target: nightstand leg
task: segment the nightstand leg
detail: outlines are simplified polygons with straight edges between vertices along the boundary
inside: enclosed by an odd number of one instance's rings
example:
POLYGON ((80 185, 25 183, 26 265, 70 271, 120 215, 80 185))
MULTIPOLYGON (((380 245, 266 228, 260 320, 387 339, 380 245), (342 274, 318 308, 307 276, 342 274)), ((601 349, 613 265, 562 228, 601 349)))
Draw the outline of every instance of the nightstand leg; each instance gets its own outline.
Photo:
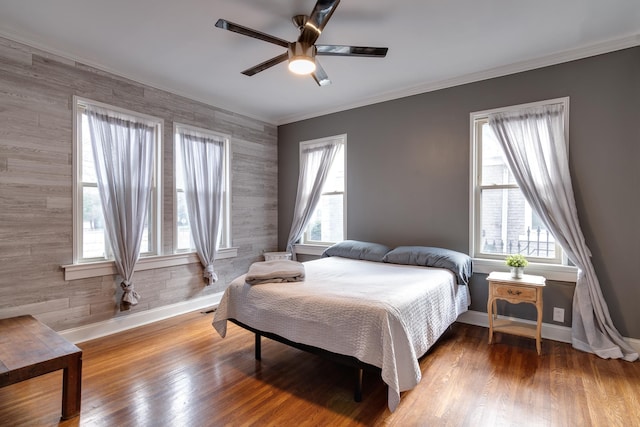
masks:
POLYGON ((493 322, 495 311, 495 300, 489 299, 487 306, 488 317, 489 321, 489 338, 488 343, 492 345, 493 331, 493 322))
POLYGON ((542 294, 540 290, 538 292, 538 300, 536 304, 537 312, 537 319, 536 342, 536 347, 538 355, 541 355, 541 333, 543 304, 542 299, 542 294))

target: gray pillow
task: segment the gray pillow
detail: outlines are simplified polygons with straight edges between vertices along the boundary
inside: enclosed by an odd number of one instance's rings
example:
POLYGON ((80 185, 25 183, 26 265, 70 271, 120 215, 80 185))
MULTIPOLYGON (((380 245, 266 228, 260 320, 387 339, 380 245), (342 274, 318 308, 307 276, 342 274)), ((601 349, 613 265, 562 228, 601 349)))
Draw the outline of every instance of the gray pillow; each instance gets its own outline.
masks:
POLYGON ((383 261, 389 263, 444 268, 450 270, 456 275, 458 283, 467 285, 472 274, 472 259, 466 254, 443 248, 418 246, 400 246, 390 251, 384 256, 383 261))
POLYGON ((329 257, 334 256, 355 259, 379 262, 382 262, 383 258, 390 248, 382 244, 352 240, 345 240, 329 247, 323 252, 322 257, 329 257))

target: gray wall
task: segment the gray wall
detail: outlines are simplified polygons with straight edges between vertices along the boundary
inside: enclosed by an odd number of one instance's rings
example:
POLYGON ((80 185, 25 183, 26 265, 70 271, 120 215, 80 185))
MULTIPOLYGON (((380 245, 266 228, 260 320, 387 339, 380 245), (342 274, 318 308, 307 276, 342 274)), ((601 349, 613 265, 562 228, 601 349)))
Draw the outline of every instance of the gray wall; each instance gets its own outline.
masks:
MULTIPOLYGON (((636 266, 640 257, 640 228, 636 222, 640 216, 640 173, 637 165, 640 158, 640 46, 581 60, 408 97, 280 126, 278 130, 279 196, 279 248, 284 249, 291 221, 298 174, 298 141, 347 133, 347 158, 348 238, 381 242, 391 246, 410 244, 441 246, 464 252, 469 250, 469 184, 470 144, 469 113, 477 111, 566 96, 570 96, 570 166, 579 218, 613 321, 623 335, 640 339, 640 289, 636 266)), ((551 312, 553 306, 564 307, 569 324, 573 286, 552 282, 545 293, 545 322, 552 323, 551 312)), ((487 286, 484 275, 476 274, 471 286, 473 310, 486 311, 487 286)), ((524 306, 520 311, 525 319, 532 316, 524 306)))
POLYGON ((251 262, 262 259, 262 252, 277 249, 277 130, 275 126, 212 107, 0 38, 0 318, 31 313, 57 331, 126 315, 118 311, 119 290, 112 275, 65 282, 60 266, 72 263, 72 96, 77 95, 164 119, 162 253, 172 254, 174 228, 173 207, 173 122, 178 121, 231 135, 232 227, 232 245, 238 248, 238 257, 215 262, 220 281, 209 287, 204 285, 201 265, 195 264, 137 272, 134 276, 134 282, 143 299, 130 312, 138 312, 213 294, 224 290, 229 281, 246 271, 251 262))

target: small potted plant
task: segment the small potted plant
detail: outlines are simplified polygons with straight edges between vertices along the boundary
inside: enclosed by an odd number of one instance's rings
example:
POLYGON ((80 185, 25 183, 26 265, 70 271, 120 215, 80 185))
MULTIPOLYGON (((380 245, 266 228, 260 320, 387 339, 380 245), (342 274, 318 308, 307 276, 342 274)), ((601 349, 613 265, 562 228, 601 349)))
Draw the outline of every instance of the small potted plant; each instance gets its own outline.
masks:
POLYGON ((519 254, 511 254, 513 255, 508 255, 505 262, 507 266, 511 267, 511 276, 514 278, 521 279, 523 275, 524 267, 528 266, 528 261, 523 255, 519 254))

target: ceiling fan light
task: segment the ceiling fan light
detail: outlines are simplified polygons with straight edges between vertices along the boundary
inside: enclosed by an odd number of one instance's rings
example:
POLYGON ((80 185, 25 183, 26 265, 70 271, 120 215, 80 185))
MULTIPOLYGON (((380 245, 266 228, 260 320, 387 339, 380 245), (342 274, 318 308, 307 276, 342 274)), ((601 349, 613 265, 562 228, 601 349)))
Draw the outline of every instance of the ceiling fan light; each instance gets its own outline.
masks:
POLYGON ((296 74, 303 75, 307 75, 312 73, 316 70, 315 59, 315 55, 316 49, 314 45, 309 46, 300 42, 295 42, 290 45, 288 50, 289 62, 288 66, 290 71, 296 74))
POLYGON ((304 57, 295 57, 290 59, 288 67, 290 71, 296 74, 303 75, 307 75, 314 72, 316 67, 315 63, 312 58, 304 57))

